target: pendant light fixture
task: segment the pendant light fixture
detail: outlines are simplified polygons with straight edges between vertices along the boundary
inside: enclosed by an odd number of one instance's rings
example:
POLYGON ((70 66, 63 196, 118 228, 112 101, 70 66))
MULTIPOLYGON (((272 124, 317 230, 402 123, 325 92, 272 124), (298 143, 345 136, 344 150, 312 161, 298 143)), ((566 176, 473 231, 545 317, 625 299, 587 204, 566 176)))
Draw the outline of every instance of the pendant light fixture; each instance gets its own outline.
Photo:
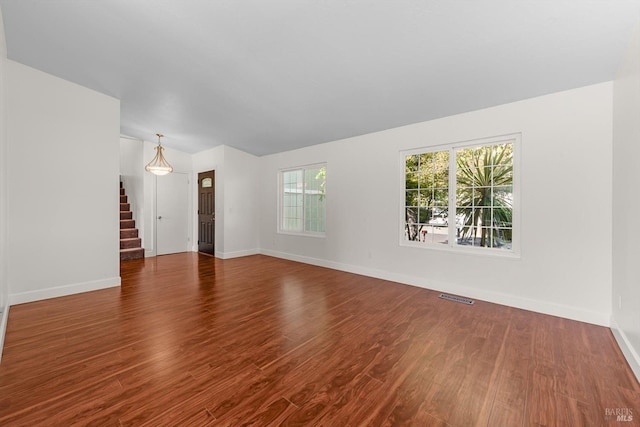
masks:
POLYGON ((156 153, 155 157, 145 166, 145 170, 152 173, 156 175, 165 175, 172 172, 173 168, 166 160, 163 154, 164 149, 161 144, 161 139, 164 135, 158 133, 158 145, 155 149, 156 153))

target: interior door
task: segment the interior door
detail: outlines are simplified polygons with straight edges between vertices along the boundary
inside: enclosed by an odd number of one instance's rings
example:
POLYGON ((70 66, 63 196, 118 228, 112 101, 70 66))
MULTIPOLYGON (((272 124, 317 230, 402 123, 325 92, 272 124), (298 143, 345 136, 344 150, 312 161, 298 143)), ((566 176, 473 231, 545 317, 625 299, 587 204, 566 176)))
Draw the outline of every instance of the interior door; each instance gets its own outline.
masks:
POLYGON ((215 171, 203 172, 198 174, 198 218, 199 222, 198 233, 199 238, 198 243, 198 251, 204 253, 214 255, 215 223, 215 171))
POLYGON ((157 198, 156 223, 157 255, 185 252, 189 250, 189 233, 188 229, 189 217, 189 194, 188 175, 183 173, 174 173, 156 177, 156 194, 157 198))

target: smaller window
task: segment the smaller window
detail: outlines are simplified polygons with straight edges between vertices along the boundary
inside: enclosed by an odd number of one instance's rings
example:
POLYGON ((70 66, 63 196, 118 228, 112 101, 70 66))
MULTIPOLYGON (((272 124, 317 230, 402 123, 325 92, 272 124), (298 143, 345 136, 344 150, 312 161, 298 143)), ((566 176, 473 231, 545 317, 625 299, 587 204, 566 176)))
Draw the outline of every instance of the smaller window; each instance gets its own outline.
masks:
POLYGON ((204 178, 201 182, 201 187, 204 188, 208 188, 212 187, 212 178, 208 177, 206 178, 204 178))
POLYGON ((284 170, 279 173, 279 222, 278 231, 284 233, 297 233, 315 235, 324 235, 325 231, 326 171, 326 165, 322 164, 284 170))

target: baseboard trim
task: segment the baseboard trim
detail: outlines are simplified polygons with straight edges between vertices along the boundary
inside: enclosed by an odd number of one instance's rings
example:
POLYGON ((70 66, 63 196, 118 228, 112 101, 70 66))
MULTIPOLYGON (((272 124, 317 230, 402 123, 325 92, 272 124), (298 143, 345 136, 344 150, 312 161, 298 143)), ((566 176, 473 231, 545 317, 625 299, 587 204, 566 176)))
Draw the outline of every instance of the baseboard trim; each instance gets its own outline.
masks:
POLYGON ((9 305, 5 305, 7 306, 2 307, 2 310, 0 322, 0 364, 2 359, 4 343, 7 326, 8 323, 9 305))
POLYGON ((367 276, 442 292, 449 293, 512 307, 584 322, 609 327, 610 325, 610 313, 602 313, 594 312, 575 307, 519 297, 502 293, 473 288, 452 283, 431 280, 419 277, 388 272, 381 270, 346 264, 271 250, 262 249, 260 253, 266 255, 289 260, 333 269, 367 276))
POLYGON ((14 305, 47 299, 70 295, 113 287, 117 287, 121 285, 121 281, 120 277, 113 277, 111 278, 98 280, 79 283, 25 292, 18 293, 9 295, 9 305, 14 305))
POLYGON ((259 249, 248 249, 250 250, 245 250, 229 252, 216 252, 216 257, 223 259, 229 259, 248 256, 260 254, 261 253, 259 249))
POLYGON ((610 328, 625 358, 639 382, 640 382, 640 355, 635 350, 631 344, 625 332, 621 329, 613 316, 611 316, 610 322, 611 326, 610 328))

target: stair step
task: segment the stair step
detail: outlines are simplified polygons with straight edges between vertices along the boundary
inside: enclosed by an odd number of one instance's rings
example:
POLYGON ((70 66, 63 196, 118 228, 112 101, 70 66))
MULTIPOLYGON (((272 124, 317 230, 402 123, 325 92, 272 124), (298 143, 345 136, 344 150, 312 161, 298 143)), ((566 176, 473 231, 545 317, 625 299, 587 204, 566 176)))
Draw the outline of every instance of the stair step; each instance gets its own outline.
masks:
POLYGON ((120 249, 141 248, 141 238, 128 238, 120 239, 120 249))
POLYGON ((140 237, 138 237, 138 231, 135 227, 135 222, 132 218, 131 206, 128 202, 128 198, 123 187, 123 183, 120 181, 120 260, 123 261, 139 259, 144 259, 144 251, 140 237))
POLYGON ((138 237, 138 230, 134 228, 129 228, 131 229, 121 229, 120 232, 120 239, 133 238, 138 237))
POLYGON ((142 248, 133 248, 129 249, 121 249, 120 252, 120 260, 123 261, 129 260, 140 259, 144 258, 144 249, 142 248))
POLYGON ((120 221, 120 229, 126 229, 135 228, 135 220, 131 219, 123 219, 121 220, 120 221))

